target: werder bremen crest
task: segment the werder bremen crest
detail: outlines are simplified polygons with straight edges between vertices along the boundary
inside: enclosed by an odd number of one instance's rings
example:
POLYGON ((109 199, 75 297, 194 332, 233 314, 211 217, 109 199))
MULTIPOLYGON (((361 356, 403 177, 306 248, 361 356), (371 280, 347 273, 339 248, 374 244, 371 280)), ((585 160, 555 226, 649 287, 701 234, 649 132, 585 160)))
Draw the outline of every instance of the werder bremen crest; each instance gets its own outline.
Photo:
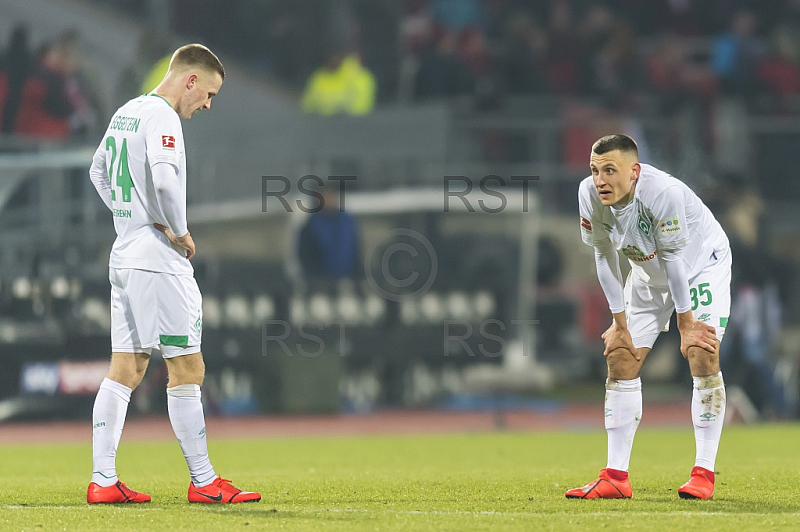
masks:
POLYGON ((646 215, 643 211, 642 205, 637 200, 638 216, 637 221, 637 225, 640 231, 646 236, 650 236, 653 232, 653 227, 652 222, 646 215))
POLYGON ((650 236, 653 230, 652 224, 639 212, 637 223, 638 227, 642 232, 646 236, 650 236))

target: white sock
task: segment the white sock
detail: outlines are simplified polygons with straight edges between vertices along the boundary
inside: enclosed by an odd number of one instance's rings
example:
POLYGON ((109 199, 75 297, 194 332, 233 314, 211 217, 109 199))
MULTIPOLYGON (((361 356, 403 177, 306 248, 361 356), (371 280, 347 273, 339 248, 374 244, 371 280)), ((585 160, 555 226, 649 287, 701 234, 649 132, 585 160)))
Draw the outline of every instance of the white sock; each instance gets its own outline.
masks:
POLYGON ((93 472, 91 481, 103 487, 112 486, 118 481, 115 464, 115 459, 124 424, 132 390, 126 386, 106 378, 102 382, 96 397, 93 409, 93 472))
POLYGON ((608 437, 608 457, 607 468, 623 471, 628 471, 634 436, 642 415, 642 403, 641 382, 640 378, 629 380, 617 380, 607 379, 606 384, 605 407, 605 425, 608 437))
POLYGON ((726 407, 726 395, 722 373, 720 372, 715 375, 704 377, 693 377, 693 390, 691 410, 696 442, 696 458, 695 465, 713 472, 724 420, 726 407))
POLYGON ((197 487, 202 487, 211 483, 217 476, 210 462, 207 449, 206 430, 202 405, 200 386, 195 384, 180 385, 167 389, 168 410, 171 423, 178 439, 189 469, 193 484, 197 487))

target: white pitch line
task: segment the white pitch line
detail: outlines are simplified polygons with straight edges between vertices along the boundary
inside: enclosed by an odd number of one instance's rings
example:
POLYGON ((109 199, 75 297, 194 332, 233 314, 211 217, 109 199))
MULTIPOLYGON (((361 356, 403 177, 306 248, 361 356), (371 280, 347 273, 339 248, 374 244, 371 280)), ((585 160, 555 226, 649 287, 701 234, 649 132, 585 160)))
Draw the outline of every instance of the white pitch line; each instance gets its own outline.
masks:
MULTIPOLYGON (((477 515, 507 517, 539 517, 544 518, 556 516, 569 516, 575 518, 587 517, 654 516, 696 516, 701 515, 705 517, 768 517, 774 518, 787 517, 800 517, 800 512, 775 512, 767 513, 745 512, 684 511, 654 512, 629 512, 612 509, 606 512, 563 512, 547 513, 525 512, 489 511, 452 511, 386 510, 354 509, 334 509, 289 509, 277 510, 278 513, 293 513, 319 514, 330 513, 356 513, 369 514, 443 516, 454 515, 473 516, 477 515)), ((73 510, 88 509, 88 506, 46 506, 24 505, 0 505, 0 510, 21 510, 25 509, 46 510, 73 510)), ((232 508, 241 509, 241 506, 223 506, 209 505, 201 509, 217 511, 232 508)), ((166 509, 158 506, 135 506, 135 508, 149 511, 166 509)), ((272 512, 273 508, 268 508, 264 510, 272 512)))
MULTIPOLYGON (((729 512, 697 511, 643 512, 627 512, 614 509, 607 512, 566 512, 548 513, 526 512, 482 511, 473 512, 467 511, 428 511, 380 510, 375 512, 379 513, 407 515, 476 515, 499 516, 521 516, 538 517, 569 516, 577 518, 582 517, 606 517, 629 516, 694 516, 701 515, 705 517, 716 516, 726 517, 741 516, 755 517, 760 516, 777 516, 800 517, 800 512, 783 513, 729 512)), ((345 513, 373 513, 373 510, 347 509, 332 509, 322 511, 345 513)))
MULTIPOLYGON (((444 516, 453 515, 474 516, 478 515, 508 517, 522 516, 527 517, 537 517, 568 516, 576 518, 585 517, 650 516, 709 516, 732 517, 740 516, 753 517, 778 517, 782 516, 789 517, 800 517, 800 512, 776 512, 768 513, 746 512, 683 511, 655 512, 628 512, 617 509, 610 509, 606 512, 556 512, 552 513, 492 511, 446 511, 392 510, 348 509, 294 509, 288 508, 277 512, 292 513, 346 513, 406 515, 428 515, 433 516, 440 515, 444 516)), ((209 505, 208 510, 213 509, 209 505)))
MULTIPOLYGON (((92 507, 86 503, 86 505, 66 506, 30 505, 0 505, 0 510, 6 510, 4 509, 15 510, 29 509, 42 510, 52 509, 55 510, 73 510, 88 509, 92 507)), ((143 506, 139 505, 135 508, 147 509, 148 511, 153 510, 163 510, 164 508, 156 506, 143 506)), ((130 507, 132 506, 104 504, 93 507, 130 507)))

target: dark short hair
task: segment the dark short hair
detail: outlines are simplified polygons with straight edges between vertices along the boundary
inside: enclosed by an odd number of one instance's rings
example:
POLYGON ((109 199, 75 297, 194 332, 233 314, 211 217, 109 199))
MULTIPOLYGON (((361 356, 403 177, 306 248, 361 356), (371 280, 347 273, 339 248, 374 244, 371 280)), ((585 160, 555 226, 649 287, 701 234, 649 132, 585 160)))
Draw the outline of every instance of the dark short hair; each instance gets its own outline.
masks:
POLYGON ((605 136, 596 141, 592 147, 592 150, 595 154, 600 155, 613 151, 618 150, 622 152, 633 152, 638 157, 638 148, 636 142, 629 136, 622 134, 614 134, 605 136))
POLYGON ((217 72, 223 81, 225 77, 225 70, 219 58, 205 46, 200 44, 188 44, 177 49, 172 56, 170 63, 170 69, 174 65, 178 65, 194 67, 199 67, 211 72, 217 72))

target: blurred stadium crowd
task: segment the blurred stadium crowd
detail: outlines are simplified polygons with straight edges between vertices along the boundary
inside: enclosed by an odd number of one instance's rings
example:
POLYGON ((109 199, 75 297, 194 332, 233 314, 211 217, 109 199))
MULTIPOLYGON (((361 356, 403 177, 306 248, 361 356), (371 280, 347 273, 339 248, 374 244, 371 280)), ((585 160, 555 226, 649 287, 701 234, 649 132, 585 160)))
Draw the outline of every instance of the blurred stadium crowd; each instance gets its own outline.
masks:
MULTIPOLYGON (((551 93, 602 97, 611 105, 631 104, 636 94, 651 93, 663 96, 665 106, 688 95, 707 100, 721 94, 737 94, 763 100, 753 103, 778 112, 797 111, 786 98, 800 92, 799 57, 800 7, 795 0, 759 1, 635 0, 560 0, 537 2, 522 0, 431 0, 326 2, 315 0, 252 2, 242 0, 227 2, 173 0, 170 4, 171 29, 203 40, 247 60, 299 90, 328 52, 337 51, 357 53, 377 78, 379 101, 389 102, 399 98, 416 100, 473 93, 483 105, 499 104, 505 94, 551 93)), ((148 12, 148 2, 141 0, 117 0, 110 2, 140 16, 148 12)))
POLYGON ((41 44, 35 51, 31 47, 28 30, 25 26, 16 26, 8 39, 0 64, 0 133, 25 138, 62 141, 75 136, 84 136, 91 132, 96 132, 98 124, 106 116, 100 114, 100 97, 88 77, 91 73, 81 55, 79 35, 76 31, 67 31, 54 40, 41 44))
MULTIPOLYGON (((273 77, 299 93, 308 85, 315 70, 329 68, 333 54, 358 60, 376 84, 378 103, 417 101, 471 95, 476 109, 500 108, 508 95, 556 95, 592 99, 611 109, 632 113, 655 103, 665 114, 691 103, 701 105, 706 113, 713 113, 713 105, 726 96, 740 96, 749 108, 760 113, 797 114, 800 89, 800 4, 794 0, 759 1, 635 0, 556 0, 536 3, 523 0, 431 0, 326 2, 322 0, 231 1, 222 3, 214 0, 155 2, 144 0, 94 0, 149 21, 157 16, 168 31, 197 38, 273 77)), ((24 26, 5 37, 0 96, 5 113, 3 132, 61 138, 69 132, 83 132, 123 99, 106 102, 99 98, 89 59, 81 57, 79 34, 72 30, 32 50, 24 26), (19 129, 11 127, 20 111, 19 129)), ((164 33, 146 33, 136 63, 129 67, 114 94, 135 95, 154 65, 171 49, 164 33)), ((713 131, 707 131, 705 147, 714 147, 713 131)))
MULTIPOLYGON (((19 153, 46 141, 94 147, 112 112, 123 102, 156 86, 175 39, 200 41, 270 82, 270 90, 289 97, 296 109, 309 114, 365 116, 396 107, 414 108, 433 102, 447 104, 455 120, 449 160, 467 160, 506 170, 554 159, 558 175, 541 181, 545 216, 577 217, 576 180, 586 174, 588 145, 610 129, 629 133, 640 141, 644 159, 663 163, 698 190, 723 224, 734 247, 734 308, 723 360, 727 378, 742 385, 761 413, 782 418, 796 414, 799 341, 789 333, 800 321, 800 289, 795 281, 800 181, 795 179, 800 131, 800 0, 711 0, 353 0, 337 2, 322 0, 86 0, 149 27, 114 87, 103 87, 97 61, 82 42, 80 30, 69 30, 34 44, 24 22, 0 37, 0 151, 19 153), (526 127, 558 137, 553 152, 532 146, 526 127)), ((15 324, 17 332, 0 334, 2 349, 20 362, 43 347, 21 348, 22 324, 53 318, 61 332, 58 349, 81 357, 104 352, 106 280, 102 276, 102 252, 72 242, 39 250, 24 276, 0 277, 0 320, 15 324)), ((260 351, 260 319, 281 319, 298 308, 313 308, 314 294, 304 294, 299 307, 285 287, 297 282, 281 265, 199 262, 198 279, 207 297, 207 346, 220 354, 217 397, 228 397, 231 410, 252 408, 239 375, 260 371, 261 360, 241 361, 240 352, 260 351)), ((579 229, 565 237, 544 236, 540 244, 540 318, 553 325, 547 337, 554 360, 565 349, 594 353, 607 310, 594 278, 583 284, 579 298, 564 264, 587 259, 570 246, 579 229), (574 341, 573 329, 579 329, 583 343, 574 341), (567 294, 574 304, 561 305, 567 294)), ((481 314, 469 301, 488 300, 499 307, 515 296, 517 244, 486 235, 458 240, 425 232, 440 253, 450 283, 439 287, 441 308, 468 308, 462 315, 481 314)), ((424 337, 436 346, 423 358, 429 366, 441 363, 441 313, 387 304, 376 311, 381 319, 358 322, 347 368, 318 364, 321 372, 363 374, 377 345, 392 337, 400 357, 424 337)), ((368 378, 343 380, 342 393, 359 405, 415 403, 406 387, 418 366, 391 358, 368 378), (379 393, 373 379, 390 379, 379 393)), ((314 234, 334 230, 317 216, 300 231, 297 252, 308 276, 323 269, 326 243, 313 243, 314 234)), ((323 288, 324 308, 356 308, 365 317, 379 305, 361 293, 323 288)), ((80 207, 95 201, 82 170, 70 171, 69 190, 82 212, 91 211, 84 228, 102 220, 97 207, 80 207)), ((9 208, 36 201, 40 190, 20 184, 7 201, 9 208)), ((38 227, 39 222, 0 213, 0 228, 38 227)), ((436 231, 433 216, 409 216, 398 221, 436 231)), ((359 253, 358 221, 349 220, 348 253, 359 253)), ((5 375, 7 389, 21 389, 17 373, 5 375)), ((262 409, 276 405, 279 397, 257 398, 262 409)), ((28 374, 34 380, 48 370, 34 367, 28 374)))

